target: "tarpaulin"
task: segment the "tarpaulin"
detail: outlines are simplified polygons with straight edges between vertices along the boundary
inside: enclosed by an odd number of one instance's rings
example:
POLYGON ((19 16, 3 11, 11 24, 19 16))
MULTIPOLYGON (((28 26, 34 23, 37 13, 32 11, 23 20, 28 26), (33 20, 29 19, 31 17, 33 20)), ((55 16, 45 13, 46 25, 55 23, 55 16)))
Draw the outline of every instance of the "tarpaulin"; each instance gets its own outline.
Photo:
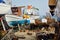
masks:
POLYGON ((2 0, 0 0, 0 3, 6 3, 2 0))

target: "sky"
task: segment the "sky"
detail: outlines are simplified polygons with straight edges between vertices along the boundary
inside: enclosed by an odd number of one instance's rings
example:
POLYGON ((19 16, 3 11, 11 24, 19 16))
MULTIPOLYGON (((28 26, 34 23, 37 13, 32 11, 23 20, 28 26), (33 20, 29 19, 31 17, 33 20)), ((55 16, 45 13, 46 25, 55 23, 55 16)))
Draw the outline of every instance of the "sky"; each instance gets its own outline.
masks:
POLYGON ((49 9, 48 4, 48 0, 12 0, 12 6, 24 6, 31 5, 39 9, 39 14, 41 18, 43 16, 46 15, 46 13, 49 9))

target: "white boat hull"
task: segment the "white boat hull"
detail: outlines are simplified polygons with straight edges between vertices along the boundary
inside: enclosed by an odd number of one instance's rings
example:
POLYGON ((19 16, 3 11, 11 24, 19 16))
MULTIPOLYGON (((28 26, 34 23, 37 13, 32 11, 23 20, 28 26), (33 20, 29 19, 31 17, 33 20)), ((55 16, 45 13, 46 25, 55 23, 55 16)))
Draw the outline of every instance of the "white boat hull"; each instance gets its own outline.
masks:
POLYGON ((5 15, 6 21, 16 21, 23 20, 23 18, 15 15, 5 15))
POLYGON ((35 19, 39 18, 39 16, 30 16, 30 18, 28 19, 23 19, 22 15, 21 17, 14 15, 5 15, 6 20, 9 26, 10 25, 14 25, 27 23, 30 24, 31 23, 35 23, 35 19))
POLYGON ((23 17, 21 17, 14 15, 5 15, 5 18, 9 26, 18 26, 16 25, 21 24, 28 23, 29 25, 30 21, 30 20, 23 19, 23 17))

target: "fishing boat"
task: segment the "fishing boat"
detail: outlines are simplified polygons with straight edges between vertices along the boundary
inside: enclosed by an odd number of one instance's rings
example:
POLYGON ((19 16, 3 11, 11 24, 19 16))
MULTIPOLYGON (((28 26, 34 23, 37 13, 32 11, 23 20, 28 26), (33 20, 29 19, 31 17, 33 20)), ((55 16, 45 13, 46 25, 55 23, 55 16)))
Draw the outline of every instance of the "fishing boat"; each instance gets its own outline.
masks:
MULTIPOLYGON (((5 15, 6 21, 7 21, 8 25, 13 25, 13 26, 17 26, 17 24, 26 24, 27 23, 27 24, 30 24, 30 23, 35 23, 35 19, 36 19, 40 17, 38 15, 35 15, 34 13, 36 13, 37 14, 38 12, 37 12, 38 11, 37 8, 34 8, 34 7, 30 9, 29 7, 29 10, 28 10, 28 7, 26 11, 26 7, 25 10, 23 11, 23 15, 21 16, 14 15, 12 14, 12 15, 5 15), (33 12, 33 15, 30 14, 33 12), (25 14, 25 12, 29 14, 25 14), (33 11, 31 9, 33 9, 33 11), (27 11, 29 11, 27 12, 27 11), (30 10, 30 11, 29 10, 30 10), (31 12, 32 11, 32 12, 31 12)), ((27 6, 30 7, 30 6, 27 6)))

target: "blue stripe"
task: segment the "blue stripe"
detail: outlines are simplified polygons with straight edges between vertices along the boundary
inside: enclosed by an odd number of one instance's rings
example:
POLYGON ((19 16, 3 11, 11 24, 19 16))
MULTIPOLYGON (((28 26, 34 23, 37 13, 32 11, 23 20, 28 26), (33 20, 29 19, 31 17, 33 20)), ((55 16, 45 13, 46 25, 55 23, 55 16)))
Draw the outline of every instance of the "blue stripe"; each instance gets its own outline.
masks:
POLYGON ((10 20, 9 25, 13 26, 17 26, 19 24, 23 24, 27 21, 27 24, 30 24, 30 20, 21 20, 19 21, 11 21, 10 20))

